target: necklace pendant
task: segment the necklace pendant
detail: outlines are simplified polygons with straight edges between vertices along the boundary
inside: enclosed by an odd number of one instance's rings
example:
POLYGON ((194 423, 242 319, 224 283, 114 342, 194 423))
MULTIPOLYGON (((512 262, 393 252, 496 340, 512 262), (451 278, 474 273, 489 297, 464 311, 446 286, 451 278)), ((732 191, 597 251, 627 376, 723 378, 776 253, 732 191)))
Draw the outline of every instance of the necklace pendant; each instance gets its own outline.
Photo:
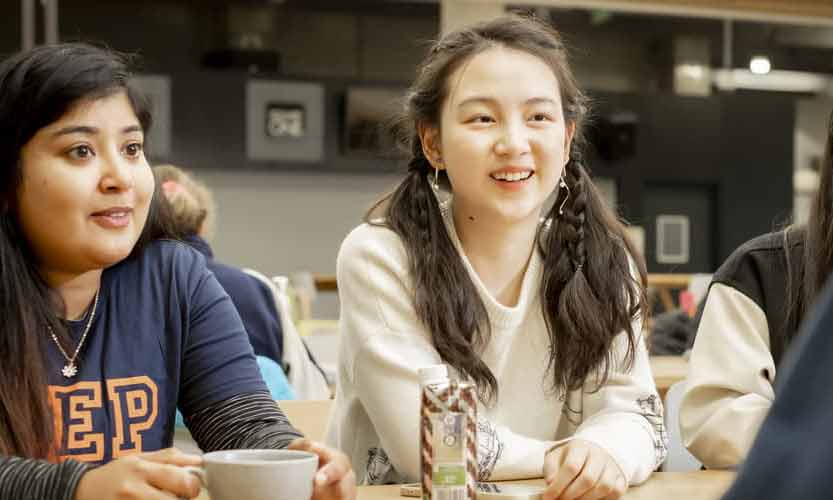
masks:
POLYGON ((74 377, 77 373, 77 368, 73 362, 71 362, 66 365, 62 368, 62 373, 65 378, 70 378, 74 377))

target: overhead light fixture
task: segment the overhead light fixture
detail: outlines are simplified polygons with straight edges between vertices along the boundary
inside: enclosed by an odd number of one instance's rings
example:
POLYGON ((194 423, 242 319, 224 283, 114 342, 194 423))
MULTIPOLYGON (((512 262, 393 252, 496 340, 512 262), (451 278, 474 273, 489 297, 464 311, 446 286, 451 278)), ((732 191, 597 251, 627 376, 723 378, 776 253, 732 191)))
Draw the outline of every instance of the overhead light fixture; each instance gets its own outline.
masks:
POLYGON ((749 70, 744 69, 722 70, 713 71, 713 81, 718 89, 731 91, 737 89, 808 93, 812 94, 823 93, 827 95, 833 95, 833 79, 829 75, 805 72, 778 70, 773 70, 764 75, 756 74, 749 70))
POLYGON ((751 58, 749 65, 750 71, 754 74, 760 75, 764 75, 769 73, 771 69, 771 63, 769 57, 765 55, 756 55, 751 58))

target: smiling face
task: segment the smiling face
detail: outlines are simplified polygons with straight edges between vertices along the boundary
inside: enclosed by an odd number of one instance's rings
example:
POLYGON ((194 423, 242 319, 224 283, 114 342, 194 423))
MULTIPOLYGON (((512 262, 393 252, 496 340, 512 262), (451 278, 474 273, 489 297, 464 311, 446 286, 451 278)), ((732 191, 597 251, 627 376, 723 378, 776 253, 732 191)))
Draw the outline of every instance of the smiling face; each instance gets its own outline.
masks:
POLYGON ((125 91, 100 98, 79 101, 58 120, 39 130, 21 149, 22 180, 18 193, 17 217, 24 234, 36 257, 41 271, 45 273, 79 274, 112 265, 128 256, 138 240, 147 218, 154 185, 153 175, 143 153, 143 131, 125 91))
POLYGON ((475 55, 451 74, 447 82, 448 96, 443 104, 439 128, 429 126, 422 128, 420 137, 427 156, 433 165, 446 170, 454 193, 454 209, 466 217, 496 219, 508 222, 537 219, 545 202, 555 189, 569 155, 574 126, 565 122, 558 81, 551 68, 541 59, 526 52, 497 46, 475 55))

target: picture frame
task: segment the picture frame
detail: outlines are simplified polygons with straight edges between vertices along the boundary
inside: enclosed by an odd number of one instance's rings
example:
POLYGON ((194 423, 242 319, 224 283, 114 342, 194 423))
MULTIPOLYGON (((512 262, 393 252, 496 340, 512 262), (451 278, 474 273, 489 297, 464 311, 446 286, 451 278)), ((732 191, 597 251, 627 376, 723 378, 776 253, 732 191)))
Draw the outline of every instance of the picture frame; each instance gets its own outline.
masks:
POLYGON ((324 158, 324 90, 322 85, 314 83, 267 80, 248 80, 246 87, 246 150, 248 159, 258 161, 299 162, 320 163, 324 158))

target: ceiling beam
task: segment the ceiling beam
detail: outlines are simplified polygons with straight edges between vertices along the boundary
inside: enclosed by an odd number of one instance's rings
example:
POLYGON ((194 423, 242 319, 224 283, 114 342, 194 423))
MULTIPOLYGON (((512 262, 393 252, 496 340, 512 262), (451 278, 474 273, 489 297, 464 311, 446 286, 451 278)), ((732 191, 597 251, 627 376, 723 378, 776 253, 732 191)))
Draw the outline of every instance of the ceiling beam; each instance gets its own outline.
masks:
MULTIPOLYGON (((833 26, 833 3, 829 0, 611 0, 520 0, 516 5, 533 6, 543 6, 563 8, 600 9, 614 11, 661 15, 757 21, 789 24, 833 26)), ((473 3, 490 4, 495 3, 506 3, 506 0, 469 0, 473 3)))

